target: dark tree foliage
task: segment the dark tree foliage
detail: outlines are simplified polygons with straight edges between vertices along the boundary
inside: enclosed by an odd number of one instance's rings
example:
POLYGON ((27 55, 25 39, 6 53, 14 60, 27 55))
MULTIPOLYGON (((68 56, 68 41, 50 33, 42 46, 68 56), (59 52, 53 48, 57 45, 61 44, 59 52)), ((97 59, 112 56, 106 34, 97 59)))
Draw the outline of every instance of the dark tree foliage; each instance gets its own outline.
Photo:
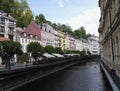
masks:
POLYGON ((79 39, 82 38, 86 38, 86 31, 84 27, 83 26, 78 29, 74 31, 74 34, 75 38, 79 39))
POLYGON ((39 57, 42 56, 44 52, 44 48, 39 44, 41 43, 35 42, 30 42, 32 43, 28 44, 27 48, 27 52, 31 52, 32 53, 32 57, 36 60, 38 56, 39 57))
POLYGON ((63 50, 59 47, 55 47, 55 53, 62 54, 64 54, 63 50))
POLYGON ((10 61, 9 61, 14 55, 15 54, 21 55, 23 53, 21 49, 22 47, 20 43, 12 41, 3 41, 2 43, 1 41, 0 48, 0 55, 5 62, 7 68, 8 64, 10 69, 10 61))
POLYGON ((47 45, 49 46, 45 46, 45 52, 50 54, 55 53, 55 48, 53 46, 47 45))
POLYGON ((68 34, 73 35, 73 33, 72 28, 68 25, 59 23, 55 24, 57 23, 53 23, 52 26, 54 29, 64 32, 68 34))
POLYGON ((35 17, 35 22, 38 24, 43 25, 43 23, 46 23, 46 20, 44 15, 42 14, 40 14, 35 17))

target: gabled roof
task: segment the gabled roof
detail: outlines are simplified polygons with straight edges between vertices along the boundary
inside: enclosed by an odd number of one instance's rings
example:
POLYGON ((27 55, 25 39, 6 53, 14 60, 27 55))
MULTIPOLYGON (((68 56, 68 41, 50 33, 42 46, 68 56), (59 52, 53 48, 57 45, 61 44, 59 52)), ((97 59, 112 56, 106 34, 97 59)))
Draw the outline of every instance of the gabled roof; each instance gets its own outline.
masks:
POLYGON ((10 39, 4 37, 0 37, 0 43, 1 41, 10 40, 10 39))
POLYGON ((40 39, 41 37, 41 30, 34 21, 31 21, 31 22, 28 26, 24 31, 25 32, 28 34, 37 35, 40 39))

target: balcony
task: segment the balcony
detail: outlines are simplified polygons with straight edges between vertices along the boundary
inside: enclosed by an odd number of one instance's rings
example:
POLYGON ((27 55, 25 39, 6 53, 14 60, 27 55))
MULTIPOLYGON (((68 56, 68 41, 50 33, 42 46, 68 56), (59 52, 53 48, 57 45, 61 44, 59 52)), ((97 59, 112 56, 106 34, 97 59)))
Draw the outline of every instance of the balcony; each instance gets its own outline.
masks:
POLYGON ((8 27, 15 27, 15 24, 13 23, 8 23, 8 27))
POLYGON ((3 33, 1 34, 5 33, 5 28, 2 26, 0 26, 0 33, 3 33))
POLYGON ((5 25, 5 21, 0 21, 0 25, 5 25))
POLYGON ((12 30, 8 30, 8 34, 13 35, 14 35, 14 31, 12 30))

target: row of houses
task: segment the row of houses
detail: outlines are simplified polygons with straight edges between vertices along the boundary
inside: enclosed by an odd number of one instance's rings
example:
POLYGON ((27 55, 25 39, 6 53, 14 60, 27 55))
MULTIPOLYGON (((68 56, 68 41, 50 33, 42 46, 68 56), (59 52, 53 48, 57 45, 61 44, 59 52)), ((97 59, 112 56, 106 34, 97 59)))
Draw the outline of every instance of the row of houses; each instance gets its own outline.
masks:
POLYGON ((14 41, 19 42, 22 46, 22 48, 23 52, 27 52, 26 49, 27 49, 27 45, 31 42, 38 42, 44 47, 48 45, 50 45, 54 47, 59 47, 63 50, 77 50, 81 51, 85 50, 86 52, 89 51, 93 54, 98 55, 99 55, 99 48, 98 37, 94 35, 93 35, 86 40, 87 39, 75 39, 73 36, 69 35, 66 33, 56 30, 50 25, 46 23, 45 23, 41 26, 37 24, 36 24, 34 20, 31 21, 29 25, 25 28, 24 29, 16 27, 16 22, 17 20, 13 18, 10 14, 0 11, 0 37, 4 37, 4 39, 7 38, 14 41))

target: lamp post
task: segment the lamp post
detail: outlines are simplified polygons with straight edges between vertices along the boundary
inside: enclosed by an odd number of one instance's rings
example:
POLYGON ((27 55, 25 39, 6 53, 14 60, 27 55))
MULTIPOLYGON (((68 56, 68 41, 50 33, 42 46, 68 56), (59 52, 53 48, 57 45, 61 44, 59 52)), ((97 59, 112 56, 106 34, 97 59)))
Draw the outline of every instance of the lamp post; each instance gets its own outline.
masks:
POLYGON ((31 64, 31 59, 32 53, 31 52, 29 53, 30 61, 29 61, 31 64))

